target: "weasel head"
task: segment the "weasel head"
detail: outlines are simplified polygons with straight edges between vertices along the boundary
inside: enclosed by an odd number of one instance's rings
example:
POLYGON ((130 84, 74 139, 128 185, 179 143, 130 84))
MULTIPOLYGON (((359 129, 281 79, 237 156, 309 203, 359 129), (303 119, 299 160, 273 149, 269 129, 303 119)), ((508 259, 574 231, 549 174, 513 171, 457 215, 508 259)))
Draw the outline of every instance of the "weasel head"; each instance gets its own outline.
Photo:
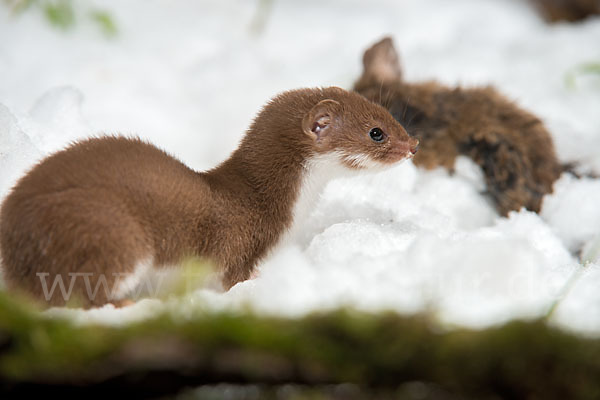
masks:
POLYGON ((408 134, 401 124, 394 119, 385 108, 370 101, 356 93, 337 88, 324 89, 325 99, 317 103, 304 117, 302 123, 302 130, 311 139, 314 152, 320 155, 331 153, 336 154, 344 166, 350 169, 360 170, 385 167, 406 159, 412 158, 417 151, 419 141, 408 134))

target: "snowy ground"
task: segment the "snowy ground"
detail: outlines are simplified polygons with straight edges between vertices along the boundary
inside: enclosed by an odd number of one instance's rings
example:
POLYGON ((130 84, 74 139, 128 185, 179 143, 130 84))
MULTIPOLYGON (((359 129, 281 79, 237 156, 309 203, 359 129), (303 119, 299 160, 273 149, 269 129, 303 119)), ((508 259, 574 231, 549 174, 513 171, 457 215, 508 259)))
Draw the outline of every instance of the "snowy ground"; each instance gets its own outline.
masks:
MULTIPOLYGON (((451 85, 492 84, 543 119, 553 134, 561 161, 577 161, 600 172, 600 78, 578 77, 575 88, 565 86, 565 74, 580 63, 600 60, 600 18, 577 24, 545 25, 523 0, 504 0, 308 1, 276 0, 262 35, 250 32, 259 1, 116 1, 74 2, 81 14, 94 4, 111 11, 120 29, 118 37, 109 40, 82 17, 73 31, 62 32, 50 27, 35 9, 17 18, 0 6, 0 197, 4 196, 17 178, 39 158, 63 147, 72 140, 106 132, 140 136, 167 150, 197 170, 212 167, 229 155, 260 105, 279 91, 298 87, 336 85, 349 88, 360 72, 362 51, 381 36, 391 34, 400 50, 407 80, 435 79, 451 85)), ((501 218, 480 194, 483 184, 480 171, 466 159, 459 159, 454 177, 442 170, 425 172, 408 163, 375 176, 332 182, 298 242, 279 249, 261 267, 258 279, 241 283, 223 295, 203 288, 178 301, 144 300, 121 310, 52 310, 81 320, 120 323, 149 315, 166 307, 181 312, 199 307, 220 308, 251 307, 261 312, 291 315, 349 304, 367 310, 393 309, 402 312, 430 311, 445 323, 481 327, 515 318, 542 316, 560 298, 552 319, 555 324, 584 333, 600 335, 600 181, 563 176, 555 187, 555 193, 545 199, 541 215, 523 211, 501 218)))

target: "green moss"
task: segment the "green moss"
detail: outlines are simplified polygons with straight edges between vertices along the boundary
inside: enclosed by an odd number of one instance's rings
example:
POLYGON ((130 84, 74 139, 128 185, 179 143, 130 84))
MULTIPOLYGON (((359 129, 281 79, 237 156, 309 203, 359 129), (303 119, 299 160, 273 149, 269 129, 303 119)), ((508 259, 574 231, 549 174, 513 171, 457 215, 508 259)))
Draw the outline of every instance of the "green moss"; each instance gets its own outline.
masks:
POLYGON ((118 29, 112 17, 108 12, 101 10, 94 10, 90 13, 90 17, 107 37, 115 37, 118 33, 118 29))
POLYGON ((41 11, 48 22, 54 27, 66 31, 72 29, 78 21, 78 17, 82 15, 89 17, 89 21, 94 23, 106 37, 115 37, 118 33, 118 28, 111 14, 107 11, 102 9, 92 8, 85 9, 85 3, 79 2, 75 9, 73 0, 4 0, 4 4, 12 10, 14 14, 18 15, 27 11, 36 9, 41 11))
POLYGON ((291 382, 311 385, 350 382, 362 388, 381 388, 390 392, 403 383, 417 381, 428 382, 451 392, 474 397, 497 395, 513 398, 550 399, 555 398, 600 399, 600 341, 576 336, 550 327, 543 321, 517 321, 484 330, 459 329, 446 331, 427 316, 401 316, 394 313, 368 314, 345 310, 312 315, 298 319, 260 317, 252 314, 211 313, 199 311, 192 317, 184 319, 165 314, 119 328, 103 326, 77 326, 68 321, 48 318, 0 293, 0 363, 0 376, 6 381, 29 384, 39 382, 63 385, 75 382, 79 385, 96 385, 122 377, 135 376, 140 385, 158 371, 183 378, 195 384, 215 382, 249 383, 275 385, 291 382))
POLYGON ((592 62, 588 63, 585 63, 577 66, 568 71, 565 77, 566 86, 572 89, 576 87, 576 81, 579 76, 586 75, 590 75, 600 77, 600 62, 592 62))
POLYGON ((52 25, 62 29, 67 29, 72 27, 75 23, 75 17, 72 5, 70 0, 59 0, 55 1, 49 1, 43 2, 42 7, 45 15, 47 19, 52 25))

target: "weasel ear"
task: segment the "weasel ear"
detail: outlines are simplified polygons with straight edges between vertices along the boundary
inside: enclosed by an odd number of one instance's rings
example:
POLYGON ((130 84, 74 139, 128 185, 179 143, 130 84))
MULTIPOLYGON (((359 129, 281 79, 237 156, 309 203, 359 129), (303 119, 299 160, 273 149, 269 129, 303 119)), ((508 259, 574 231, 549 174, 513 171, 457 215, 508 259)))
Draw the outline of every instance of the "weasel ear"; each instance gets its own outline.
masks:
POLYGON ((363 55, 363 77, 367 79, 371 79, 378 83, 382 83, 398 81, 402 81, 402 72, 398 54, 395 49, 393 41, 390 37, 386 37, 381 40, 370 47, 363 55))
POLYGON ((329 99, 321 101, 317 104, 307 113, 303 119, 302 124, 303 132, 317 142, 328 135, 331 130, 331 124, 338 118, 341 111, 341 105, 337 101, 329 99))

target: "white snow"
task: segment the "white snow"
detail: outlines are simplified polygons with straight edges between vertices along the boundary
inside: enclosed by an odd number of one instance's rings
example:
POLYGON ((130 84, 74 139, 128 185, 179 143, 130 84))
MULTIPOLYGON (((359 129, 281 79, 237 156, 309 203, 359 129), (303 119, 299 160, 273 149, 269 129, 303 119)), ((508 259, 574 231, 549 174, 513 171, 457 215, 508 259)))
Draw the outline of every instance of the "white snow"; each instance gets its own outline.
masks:
MULTIPOLYGON (((565 77, 578 64, 600 60, 600 18, 593 18, 578 24, 546 25, 523 0, 465 0, 376 0, 372 2, 332 0, 306 1, 276 0, 262 34, 252 32, 259 1, 105 1, 75 2, 80 22, 71 32, 52 29, 35 9, 16 17, 0 6, 0 196, 4 197, 16 179, 42 157, 80 138, 108 133, 135 134, 162 147, 196 169, 208 169, 229 156, 260 106, 279 91, 306 86, 350 86, 360 73, 362 51, 385 34, 393 37, 400 52, 406 80, 436 79, 450 85, 492 85, 541 117, 552 132, 561 161, 578 161, 583 169, 600 171, 600 78, 578 76, 574 89, 565 85, 565 77), (85 10, 93 5, 110 10, 120 30, 117 37, 108 40, 84 18, 85 10)), ((469 159, 460 157, 453 175, 444 170, 422 171, 409 162, 377 174, 333 181, 326 189, 320 203, 294 240, 277 249, 260 267, 259 278, 238 284, 225 294, 202 288, 180 299, 147 299, 120 310, 109 306, 91 311, 54 309, 47 313, 67 316, 81 322, 120 324, 147 317, 165 309, 184 316, 201 309, 250 309, 264 313, 295 316, 313 311, 348 305, 371 311, 389 309, 405 313, 429 311, 448 325, 484 327, 516 318, 542 317, 557 302, 551 321, 556 325, 585 334, 600 335, 600 180, 561 176, 539 215, 523 210, 500 218, 481 192, 484 187, 481 171, 469 159)))
POLYGON ((570 175, 565 174, 555 184, 553 193, 545 198, 542 215, 555 230, 566 246, 573 251, 581 249, 584 244, 593 240, 600 232, 600 179, 591 179, 587 178, 577 179, 570 175))

